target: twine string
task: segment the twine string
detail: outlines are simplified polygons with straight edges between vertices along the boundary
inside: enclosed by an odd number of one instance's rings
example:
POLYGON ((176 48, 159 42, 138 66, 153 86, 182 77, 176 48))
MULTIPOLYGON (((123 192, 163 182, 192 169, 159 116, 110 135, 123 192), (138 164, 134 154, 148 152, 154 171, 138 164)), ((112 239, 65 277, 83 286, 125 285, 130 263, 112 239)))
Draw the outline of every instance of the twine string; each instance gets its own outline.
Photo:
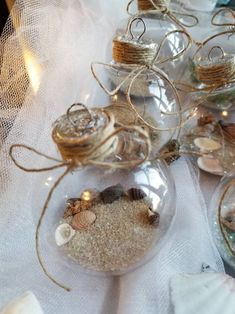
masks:
POLYGON ((213 16, 211 22, 212 25, 217 26, 225 26, 225 27, 227 26, 233 28, 231 29, 235 29, 235 13, 232 9, 228 8, 222 8, 216 12, 213 16), (227 23, 223 22, 219 23, 215 21, 218 16, 222 14, 220 13, 229 13, 231 15, 234 20, 234 22, 232 23, 227 23))
MULTIPOLYGON (((83 166, 91 165, 107 167, 115 169, 128 169, 131 167, 135 167, 148 160, 151 149, 151 144, 148 133, 139 126, 128 126, 118 125, 117 128, 107 135, 102 131, 103 137, 98 139, 99 143, 91 148, 88 144, 88 148, 86 158, 84 158, 84 153, 80 161, 76 154, 77 151, 72 151, 70 160, 65 159, 63 161, 49 156, 33 148, 23 144, 15 144, 10 147, 9 155, 15 165, 23 171, 35 173, 40 172, 51 171, 60 168, 66 167, 65 171, 59 177, 54 183, 50 189, 42 210, 37 224, 35 237, 37 258, 44 273, 52 282, 64 290, 69 292, 71 289, 60 283, 48 272, 42 257, 40 249, 40 230, 45 216, 54 192, 65 177, 72 171, 83 166), (143 152, 144 156, 140 159, 127 161, 111 162, 107 162, 103 161, 103 156, 104 158, 102 147, 110 146, 109 153, 113 153, 113 143, 112 139, 115 139, 118 134, 122 132, 130 132, 130 131, 138 134, 141 139, 145 142, 145 148, 143 145, 143 152), (51 167, 47 167, 39 169, 37 168, 30 168, 23 166, 19 163, 14 155, 15 149, 22 149, 31 152, 48 160, 57 162, 58 164, 51 167)), ((63 149, 60 145, 58 148, 63 157, 63 149)), ((67 113, 69 114, 74 104, 67 113)), ((97 140, 92 142, 97 144, 97 140)), ((75 129, 76 125, 74 125, 75 129)))

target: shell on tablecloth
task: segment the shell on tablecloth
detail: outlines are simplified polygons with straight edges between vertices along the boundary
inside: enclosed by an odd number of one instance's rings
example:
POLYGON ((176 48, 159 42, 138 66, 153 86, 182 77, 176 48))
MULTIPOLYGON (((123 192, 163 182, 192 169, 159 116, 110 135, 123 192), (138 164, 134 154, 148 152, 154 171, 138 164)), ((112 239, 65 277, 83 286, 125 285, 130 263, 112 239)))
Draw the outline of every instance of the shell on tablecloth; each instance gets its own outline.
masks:
POLYGON ((55 232, 55 239, 56 243, 58 246, 62 246, 69 242, 73 237, 75 235, 75 231, 69 224, 65 223, 58 226, 55 232))
POLYGON ((86 229, 92 224, 93 224, 96 219, 96 217, 95 213, 92 212, 87 210, 88 211, 81 212, 77 214, 74 216, 71 224, 74 229, 77 230, 81 230, 86 229))
POLYGON ((182 274, 176 275, 170 280, 171 300, 175 314, 235 314, 235 280, 227 275, 219 273, 202 273, 200 274, 182 274))
POLYGON ((33 293, 29 291, 24 294, 18 298, 14 300, 5 307, 2 309, 1 314, 43 314, 43 312, 39 303, 37 299, 33 293))

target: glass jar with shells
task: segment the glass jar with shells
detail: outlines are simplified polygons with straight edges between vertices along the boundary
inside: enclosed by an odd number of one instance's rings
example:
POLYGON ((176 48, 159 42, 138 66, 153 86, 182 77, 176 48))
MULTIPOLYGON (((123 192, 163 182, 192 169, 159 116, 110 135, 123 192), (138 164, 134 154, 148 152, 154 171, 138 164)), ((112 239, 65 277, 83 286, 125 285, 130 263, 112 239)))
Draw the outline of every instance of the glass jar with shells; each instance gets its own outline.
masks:
MULTIPOLYGON (((67 282, 70 277, 68 269, 74 273, 82 273, 112 275, 119 275, 131 270, 145 263, 158 252, 166 239, 175 211, 175 195, 174 184, 168 168, 164 162, 158 161, 148 161, 151 145, 148 133, 143 128, 136 126, 130 127, 120 126, 110 108, 96 108, 88 110, 84 105, 76 104, 71 107, 66 114, 59 118, 53 125, 52 137, 62 157, 62 161, 47 156, 41 153, 37 154, 60 163, 54 167, 41 169, 36 171, 53 170, 42 182, 41 178, 35 190, 37 195, 38 186, 42 186, 48 196, 37 226, 36 249, 40 263, 44 272, 54 283, 67 290, 69 289, 54 279, 55 269, 51 271, 46 270, 48 265, 56 265, 59 270, 58 278, 67 282), (65 172, 61 175, 60 167, 66 167, 65 172), (70 110, 78 105, 77 110, 70 110)), ((13 145, 10 154, 16 165, 25 170, 27 169, 19 165, 15 157, 14 150, 21 148, 38 153, 34 149, 21 145, 13 145)), ((71 286, 77 285, 72 279, 71 286)), ((26 171, 35 171, 31 168, 26 171)))
POLYGON ((215 191, 212 199, 210 205, 209 214, 210 224, 213 236, 218 249, 224 260, 235 270, 235 172, 233 171, 227 175, 223 178, 215 191))
POLYGON ((190 45, 190 38, 187 33, 178 30, 168 33, 159 45, 154 42, 143 37, 146 31, 145 21, 141 18, 135 18, 130 20, 125 34, 117 36, 113 40, 113 59, 110 63, 96 62, 92 64, 92 72, 95 78, 101 87, 107 94, 111 96, 113 107, 126 107, 133 111, 136 118, 136 122, 147 128, 150 132, 154 149, 158 152, 177 132, 182 124, 182 114, 181 105, 178 93, 174 85, 165 72, 160 69, 162 65, 183 55, 190 45), (173 55, 163 54, 165 45, 175 37, 173 36, 180 36, 184 44, 182 49, 173 52, 173 55), (136 37, 133 32, 133 26, 137 21, 142 27, 142 33, 136 37), (109 85, 105 84, 101 78, 109 76, 109 85))

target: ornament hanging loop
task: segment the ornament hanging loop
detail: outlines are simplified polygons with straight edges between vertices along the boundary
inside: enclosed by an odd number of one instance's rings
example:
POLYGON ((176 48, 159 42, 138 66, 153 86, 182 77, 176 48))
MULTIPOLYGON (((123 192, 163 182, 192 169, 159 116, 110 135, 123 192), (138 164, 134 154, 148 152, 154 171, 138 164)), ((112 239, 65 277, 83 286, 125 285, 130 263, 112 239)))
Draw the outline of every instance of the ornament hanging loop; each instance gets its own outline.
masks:
POLYGON ((133 23, 136 22, 137 22, 136 25, 137 27, 140 22, 141 22, 143 26, 143 30, 141 34, 138 36, 137 41, 138 42, 139 42, 146 32, 147 29, 146 24, 142 18, 138 17, 135 18, 130 20, 130 21, 127 28, 127 34, 128 32, 131 36, 131 40, 133 40, 135 37, 133 33, 133 23))
POLYGON ((221 54, 221 59, 224 59, 225 57, 225 53, 222 47, 218 46, 215 46, 211 48, 208 54, 208 57, 209 61, 212 61, 212 55, 213 51, 217 49, 218 50, 220 50, 221 54))
POLYGON ((71 110, 75 107, 79 107, 81 111, 86 111, 87 115, 88 114, 90 121, 92 121, 92 116, 90 112, 87 107, 83 104, 79 103, 74 103, 76 104, 71 105, 68 109, 66 113, 67 117, 70 122, 78 132, 79 130, 78 131, 77 121, 74 121, 72 118, 71 110))

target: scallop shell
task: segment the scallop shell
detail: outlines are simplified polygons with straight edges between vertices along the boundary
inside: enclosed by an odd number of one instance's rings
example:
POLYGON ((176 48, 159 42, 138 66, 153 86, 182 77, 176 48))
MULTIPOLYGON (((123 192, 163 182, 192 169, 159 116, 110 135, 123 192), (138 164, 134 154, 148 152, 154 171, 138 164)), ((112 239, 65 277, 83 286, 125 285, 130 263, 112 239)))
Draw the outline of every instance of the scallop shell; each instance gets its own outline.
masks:
POLYGON ((117 185, 109 187, 102 191, 100 194, 102 200, 105 204, 112 203, 120 198, 124 193, 124 192, 123 188, 121 184, 117 184, 117 185))
POLYGON ((69 242, 72 239, 76 232, 73 229, 69 224, 65 223, 58 226, 55 232, 55 239, 56 243, 58 246, 62 246, 69 242))
POLYGON ((39 302, 33 293, 29 291, 30 292, 27 292, 18 298, 14 300, 5 307, 2 309, 1 314, 21 314, 19 313, 28 314, 43 314, 43 312, 39 303, 39 302))
POLYGON ((87 210, 88 211, 81 212, 75 215, 73 219, 71 224, 74 229, 76 230, 80 230, 87 229, 90 225, 94 223, 96 219, 96 217, 95 213, 92 212, 87 210))
POLYGON ((143 190, 136 188, 132 188, 128 190, 127 193, 130 199, 133 200, 139 200, 143 199, 147 196, 145 192, 143 190))
POLYGON ((218 142, 212 139, 205 137, 199 137, 194 140, 194 144, 203 152, 210 152, 215 151, 221 149, 221 144, 218 142))
POLYGON ((171 299, 174 309, 174 314, 234 314, 235 310, 235 280, 228 275, 217 273, 202 273, 200 274, 180 274, 173 277, 170 282, 171 294, 171 299))
POLYGON ((198 166, 200 169, 213 174, 219 175, 223 175, 223 167, 222 167, 220 162, 218 159, 209 157, 199 157, 197 161, 198 166))

